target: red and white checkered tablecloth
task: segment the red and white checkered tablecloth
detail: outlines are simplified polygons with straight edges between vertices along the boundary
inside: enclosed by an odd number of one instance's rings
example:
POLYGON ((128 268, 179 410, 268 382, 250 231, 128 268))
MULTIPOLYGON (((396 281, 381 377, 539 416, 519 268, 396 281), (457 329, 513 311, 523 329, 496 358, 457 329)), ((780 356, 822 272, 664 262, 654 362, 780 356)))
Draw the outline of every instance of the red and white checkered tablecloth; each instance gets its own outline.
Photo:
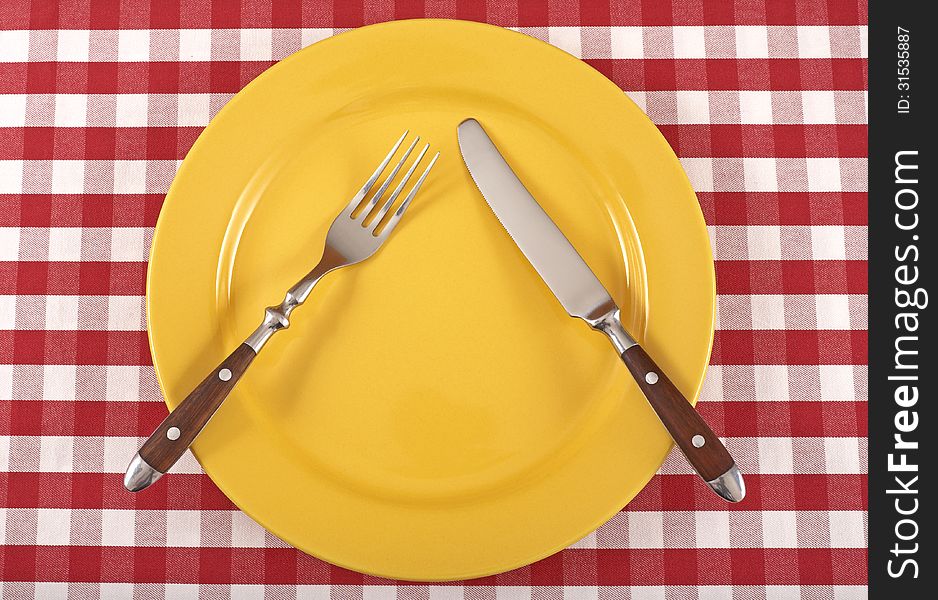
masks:
POLYGON ((435 598, 850 599, 866 598, 867 275, 866 2, 743 0, 488 0, 339 0, 298 4, 285 0, 0 0, 0 596, 20 598, 435 598), (482 580, 427 586, 386 581, 334 567, 289 548, 233 507, 189 456, 158 487, 136 496, 122 490, 121 473, 140 442, 165 415, 148 352, 142 303, 148 246, 165 192, 182 157, 214 113, 239 89, 278 59, 340 30, 389 19, 423 16, 474 19, 520 29, 581 57, 610 78, 651 115, 680 157, 697 191, 713 239, 718 287, 718 332, 700 410, 740 461, 750 492, 744 504, 729 507, 698 482, 680 455, 672 456, 645 490, 609 523, 561 553, 528 567, 482 580))

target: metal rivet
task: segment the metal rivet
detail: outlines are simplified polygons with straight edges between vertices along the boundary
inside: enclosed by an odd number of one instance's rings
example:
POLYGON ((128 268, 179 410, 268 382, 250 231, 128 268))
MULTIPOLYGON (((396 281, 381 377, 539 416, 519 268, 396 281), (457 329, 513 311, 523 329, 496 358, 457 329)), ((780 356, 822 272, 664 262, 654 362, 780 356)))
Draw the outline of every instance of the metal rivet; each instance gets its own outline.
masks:
POLYGON ((180 437, 181 433, 180 429, 174 426, 169 428, 166 433, 167 439, 174 441, 180 437))
POLYGON ((228 368, 224 368, 219 371, 218 376, 220 380, 224 381, 228 381, 232 378, 232 373, 228 368))
POLYGON ((658 373, 651 371, 653 372, 648 372, 645 376, 645 380, 648 384, 653 385, 657 383, 659 379, 658 373))
POLYGON ((698 434, 692 437, 692 443, 695 448, 700 448, 704 446, 706 442, 704 437, 698 434))

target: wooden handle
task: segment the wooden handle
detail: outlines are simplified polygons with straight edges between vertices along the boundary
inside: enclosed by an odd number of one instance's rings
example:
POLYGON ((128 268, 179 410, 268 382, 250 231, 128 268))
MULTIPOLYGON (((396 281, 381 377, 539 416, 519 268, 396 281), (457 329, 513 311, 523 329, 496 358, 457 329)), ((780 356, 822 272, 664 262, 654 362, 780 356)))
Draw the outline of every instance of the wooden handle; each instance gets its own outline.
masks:
POLYGON ((621 357, 660 419, 692 465, 705 481, 710 482, 719 478, 735 467, 735 462, 719 439, 691 405, 664 373, 654 362, 640 345, 634 345, 624 351, 621 357))
POLYGON ((160 473, 165 473, 183 454, 210 419, 244 373, 257 354, 248 344, 241 344, 180 403, 155 430, 139 450, 138 455, 151 467, 160 473))

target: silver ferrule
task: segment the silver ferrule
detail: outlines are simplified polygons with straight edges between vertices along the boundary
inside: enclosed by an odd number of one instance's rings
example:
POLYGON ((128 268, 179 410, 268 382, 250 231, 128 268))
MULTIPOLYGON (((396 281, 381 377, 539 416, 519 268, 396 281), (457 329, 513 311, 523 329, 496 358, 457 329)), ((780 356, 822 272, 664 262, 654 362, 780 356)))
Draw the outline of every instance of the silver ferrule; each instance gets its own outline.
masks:
POLYGON ((262 324, 243 342, 254 350, 255 354, 259 352, 264 345, 276 332, 289 327, 289 317, 292 312, 300 303, 292 293, 288 292, 282 303, 278 306, 273 306, 265 308, 265 316, 262 324))
POLYGON ((164 474, 151 466, 137 453, 132 460, 126 471, 124 478, 124 485, 127 490, 133 492, 140 491, 148 487, 164 474))
POLYGON ((746 492, 746 486, 742 475, 735 462, 726 472, 716 479, 707 482, 713 491, 729 502, 740 502, 745 498, 746 492))
POLYGON ((600 317, 586 320, 590 326, 606 335, 616 350, 619 355, 623 354, 626 350, 638 344, 623 327, 620 320, 620 311, 617 307, 613 307, 613 309, 607 312, 600 317))
POLYGON ((320 279, 327 273, 341 265, 343 258, 327 246, 323 256, 319 263, 309 274, 288 290, 280 305, 265 308, 264 322, 243 342, 253 349, 256 355, 276 331, 288 328, 290 323, 289 318, 294 309, 304 303, 320 279))

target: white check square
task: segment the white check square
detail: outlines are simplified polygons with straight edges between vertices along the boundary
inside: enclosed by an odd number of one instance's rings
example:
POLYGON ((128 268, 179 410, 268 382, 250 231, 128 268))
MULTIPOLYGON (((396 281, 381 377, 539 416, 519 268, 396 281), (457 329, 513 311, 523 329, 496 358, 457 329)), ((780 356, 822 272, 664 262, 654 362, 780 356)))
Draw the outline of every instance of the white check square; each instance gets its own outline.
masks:
POLYGON ((723 387, 723 369, 721 365, 710 365, 707 369, 703 386, 700 395, 700 399, 706 401, 715 401, 719 402, 724 400, 723 387))
MULTIPOLYGON (((0 436, 0 468, 4 472, 10 471, 11 441, 11 436, 0 436)), ((0 382, 8 376, 4 374, 4 370, 0 367, 0 382)), ((2 524, 0 524, 0 528, 5 527, 5 518, 2 524)))
POLYGON ((723 511, 700 511, 695 514, 696 538, 696 548, 730 548, 730 533, 729 516, 727 512, 723 511))
POLYGON ((50 508, 43 508, 37 510, 37 536, 36 541, 38 545, 44 545, 65 546, 69 545, 70 537, 70 529, 71 511, 68 509, 50 508))
POLYGON ((13 365, 0 365, 0 400, 12 400, 13 398, 12 389, 13 365))
POLYGON ((798 57, 802 59, 811 58, 831 58, 831 48, 830 31, 827 26, 797 26, 798 52, 798 57))
MULTIPOLYGON (((135 584, 131 583, 122 583, 110 582, 105 584, 101 584, 100 600, 134 600, 134 588, 135 584)), ((172 596, 168 595, 165 597, 175 600, 185 600, 179 596, 172 596)))
POLYGON ((301 43, 302 47, 306 47, 312 44, 332 36, 334 32, 332 28, 303 28, 301 31, 301 43))
POLYGON ((794 469, 792 438, 774 437, 759 437, 758 442, 758 455, 759 473, 764 474, 792 474, 794 469))
POLYGON ((821 400, 842 401, 850 401, 857 400, 854 379, 854 367, 851 365, 819 365, 820 390, 821 400))
POLYGON ((630 596, 631 600, 666 600, 667 598, 666 588, 662 586, 635 586, 630 588, 630 596))
POLYGON ((846 295, 820 294, 815 296, 818 329, 843 330, 849 330, 851 327, 850 316, 850 297, 846 295))
POLYGON ((179 31, 179 58, 183 61, 207 61, 211 59, 212 42, 210 29, 183 29, 179 31))
POLYGON ((740 124, 769 124, 773 123, 772 93, 768 91, 757 91, 748 90, 739 92, 740 116, 740 124))
POLYGON ((66 401, 74 401, 76 398, 76 368, 72 365, 43 365, 43 399, 47 400, 66 401))
MULTIPOLYGON (((752 226, 746 228, 748 257, 751 260, 781 260, 782 256, 781 245, 781 232, 779 226, 769 225, 763 226, 752 226)), ((749 160, 759 160, 757 159, 746 159, 749 160)))
POLYGON ((861 467, 861 454, 859 438, 851 437, 841 438, 824 438, 825 458, 825 472, 832 474, 859 474, 865 472, 865 464, 861 467))
POLYGON ((147 163, 143 160, 115 160, 113 164, 114 166, 114 181, 113 188, 115 194, 139 194, 147 192, 147 180, 146 173, 147 163))
POLYGON ((765 587, 765 600, 788 600, 801 599, 805 598, 802 588, 797 585, 771 585, 765 587))
POLYGON ((78 227, 59 227, 49 229, 48 258, 51 261, 64 261, 68 262, 81 260, 82 248, 82 229, 78 227))
POLYGON ((846 241, 844 228, 840 226, 824 225, 814 225, 810 227, 812 248, 811 249, 813 260, 846 260, 846 241))
POLYGON ((527 585, 509 586, 500 586, 495 589, 495 600, 530 600, 531 596, 531 586, 527 585))
POLYGON ((361 588, 362 594, 362 600, 397 600, 398 598, 397 590, 394 586, 386 585, 370 585, 361 588))
POLYGON ((109 296, 107 299, 108 309, 107 314, 109 331, 140 331, 144 329, 143 305, 143 298, 140 296, 109 296))
POLYGON ((582 53, 582 44, 580 31, 580 27, 548 27, 548 37, 549 43, 576 57, 581 57, 582 53))
POLYGON ((265 592, 266 588, 265 585, 259 584, 237 584, 233 586, 232 593, 232 598, 236 598, 238 600, 264 600, 269 597, 265 592))
POLYGON ((211 98, 210 94, 197 94, 182 94, 178 96, 177 122, 179 126, 203 126, 207 125, 211 117, 211 98))
POLYGON ((121 62, 145 62, 149 60, 150 31, 143 29, 122 29, 118 31, 118 60, 121 62))
POLYGON ((768 32, 765 26, 758 25, 754 26, 735 26, 736 40, 736 54, 737 58, 766 58, 768 55, 768 32))
POLYGON ((89 59, 90 41, 90 31, 86 30, 59 29, 58 31, 57 48, 57 60, 60 62, 87 62, 89 59))
POLYGON ((24 127, 26 120, 26 108, 27 94, 0 94, 0 127, 24 127))
POLYGON ((201 528, 200 515, 199 511, 193 510, 170 510, 166 512, 166 544, 170 547, 199 547, 201 536, 200 534, 201 528))
POLYGON ((744 178, 746 191, 753 192, 777 192, 779 184, 775 158, 762 157, 744 157, 743 162, 744 178))
POLYGON ((810 90, 801 92, 803 120, 805 124, 837 124, 835 92, 831 91, 814 91, 810 90))
POLYGON ((34 598, 37 600, 66 600, 69 596, 68 588, 69 584, 65 582, 35 582, 34 598))
POLYGON ((842 190, 840 167, 840 162, 838 158, 834 157, 810 157, 805 159, 806 161, 808 192, 836 192, 842 190))
POLYGON ((19 260, 20 250, 20 231, 19 227, 0 227, 0 260, 5 261, 14 261, 19 260))
POLYGON ((640 59, 644 58, 644 42, 642 28, 630 26, 622 26, 611 28, 611 57, 614 59, 640 59))
POLYGON ((575 542, 568 547, 572 548, 589 549, 597 548, 597 535, 595 531, 588 534, 579 540, 575 542))
MULTIPOLYGON (((23 185, 23 172, 24 164, 22 160, 0 160, 0 193, 11 194, 18 194, 24 192, 23 185)), ((2 233, 0 233, 0 252, 3 248, 2 233)))
POLYGON ((148 124, 148 96, 145 94, 117 94, 115 97, 115 122, 117 127, 146 127, 148 124))
POLYGON ((788 367, 784 365, 757 365, 753 367, 754 373, 754 382, 756 401, 789 401, 788 367))
POLYGON ((782 330, 786 328, 785 323, 785 303, 783 295, 773 294, 768 295, 751 295, 752 328, 756 330, 782 330))
MULTIPOLYGON (((295 587, 296 600, 333 600, 330 591, 332 587, 328 585, 313 585, 300 585, 295 587)), ((434 595, 435 586, 430 586, 428 592, 428 600, 438 600, 438 597, 434 595)), ((444 589, 461 591, 461 586, 440 586, 444 589)), ((441 596, 439 600, 450 600, 450 597, 445 596, 441 596)), ((463 596, 460 594, 456 600, 462 600, 463 596)), ((199 600, 196 596, 193 600, 199 600)))
POLYGON ((45 311, 45 328, 48 330, 77 330, 79 327, 78 319, 79 307, 79 297, 67 295, 52 295, 46 296, 45 311))
POLYGON ((866 530, 862 511, 832 511, 828 514, 830 529, 830 542, 832 548, 865 548, 867 544, 866 530))
MULTIPOLYGON (((562 600, 595 600, 600 597, 599 588, 595 586, 563 586, 562 600)), ((462 600, 466 597, 462 594, 457 598, 452 596, 452 600, 462 600)), ((434 600, 432 596, 430 600, 434 600)))
MULTIPOLYGON (((0 295, 0 330, 11 330, 15 329, 16 317, 16 310, 17 296, 11 295, 0 295)), ((3 395, 3 387, 0 383, 0 399, 5 399, 3 395)))
MULTIPOLYGON (((107 401, 138 401, 140 390, 140 375, 139 368, 135 366, 128 366, 108 365, 106 368, 106 388, 105 393, 107 401)), ((113 300, 114 296, 109 298, 113 300)))
POLYGON ((109 546, 130 547, 135 545, 135 511, 131 510, 115 509, 107 509, 102 510, 101 541, 102 546, 109 546))
POLYGON ((864 585, 859 586, 849 585, 838 585, 833 587, 833 600, 868 600, 869 596, 868 586, 864 585))
MULTIPOLYGON (((165 598, 175 600, 200 600, 200 584, 194 584, 166 583, 165 586, 165 598)), ((233 586, 229 597, 237 598, 236 588, 233 586)), ((126 600, 133 600, 132 597, 126 600)))
POLYGON ((232 513, 232 524, 231 541, 233 547, 252 548, 259 548, 264 547, 265 537, 265 530, 248 516, 239 510, 232 513))
POLYGON ((696 59, 705 58, 706 54, 705 33, 703 26, 675 26, 673 32, 674 58, 683 59, 696 59))
POLYGON ((705 158, 680 158, 680 161, 692 185, 697 192, 705 192, 714 191, 714 182, 713 163, 711 159, 705 158))
POLYGON ((72 471, 73 457, 73 438, 68 436, 42 436, 40 439, 40 455, 39 468, 40 472, 52 472, 59 473, 72 471))
POLYGON ((643 112, 647 112, 647 97, 645 91, 630 91, 626 94, 643 112))
POLYGON ((121 437, 103 436, 102 467, 102 471, 106 473, 123 473, 127 468, 130 457, 134 456, 143 440, 139 440, 135 437, 121 437))
MULTIPOLYGON (((124 227, 111 229, 111 244, 110 257, 111 261, 128 262, 142 261, 146 260, 147 248, 146 229, 141 227, 124 227)), ((123 318, 121 317, 114 317, 117 319, 123 318)), ((118 303, 122 302, 118 299, 118 303)))
POLYGON ((240 60, 245 61, 267 61, 272 60, 273 44, 272 33, 272 29, 240 29, 240 60))
POLYGON ((52 163, 52 171, 51 192, 62 194, 75 194, 82 193, 84 189, 85 161, 81 160, 54 160, 52 163))
POLYGON ((27 61, 29 54, 29 30, 16 30, 6 31, 0 30, 0 62, 17 63, 27 61))
POLYGON ((642 511, 629 512, 628 514, 629 548, 644 548, 655 549, 663 547, 663 514, 660 512, 642 511))
POLYGON ((697 588, 697 600, 734 600, 733 587, 726 585, 705 585, 697 588))
POLYGON ((765 511, 761 513, 762 519, 762 538, 763 546, 767 548, 798 548, 797 537, 797 520, 795 511, 765 511))
POLYGON ((710 122, 710 116, 709 95, 707 91, 678 91, 676 94, 676 100, 678 119, 679 124, 701 124, 710 122))

